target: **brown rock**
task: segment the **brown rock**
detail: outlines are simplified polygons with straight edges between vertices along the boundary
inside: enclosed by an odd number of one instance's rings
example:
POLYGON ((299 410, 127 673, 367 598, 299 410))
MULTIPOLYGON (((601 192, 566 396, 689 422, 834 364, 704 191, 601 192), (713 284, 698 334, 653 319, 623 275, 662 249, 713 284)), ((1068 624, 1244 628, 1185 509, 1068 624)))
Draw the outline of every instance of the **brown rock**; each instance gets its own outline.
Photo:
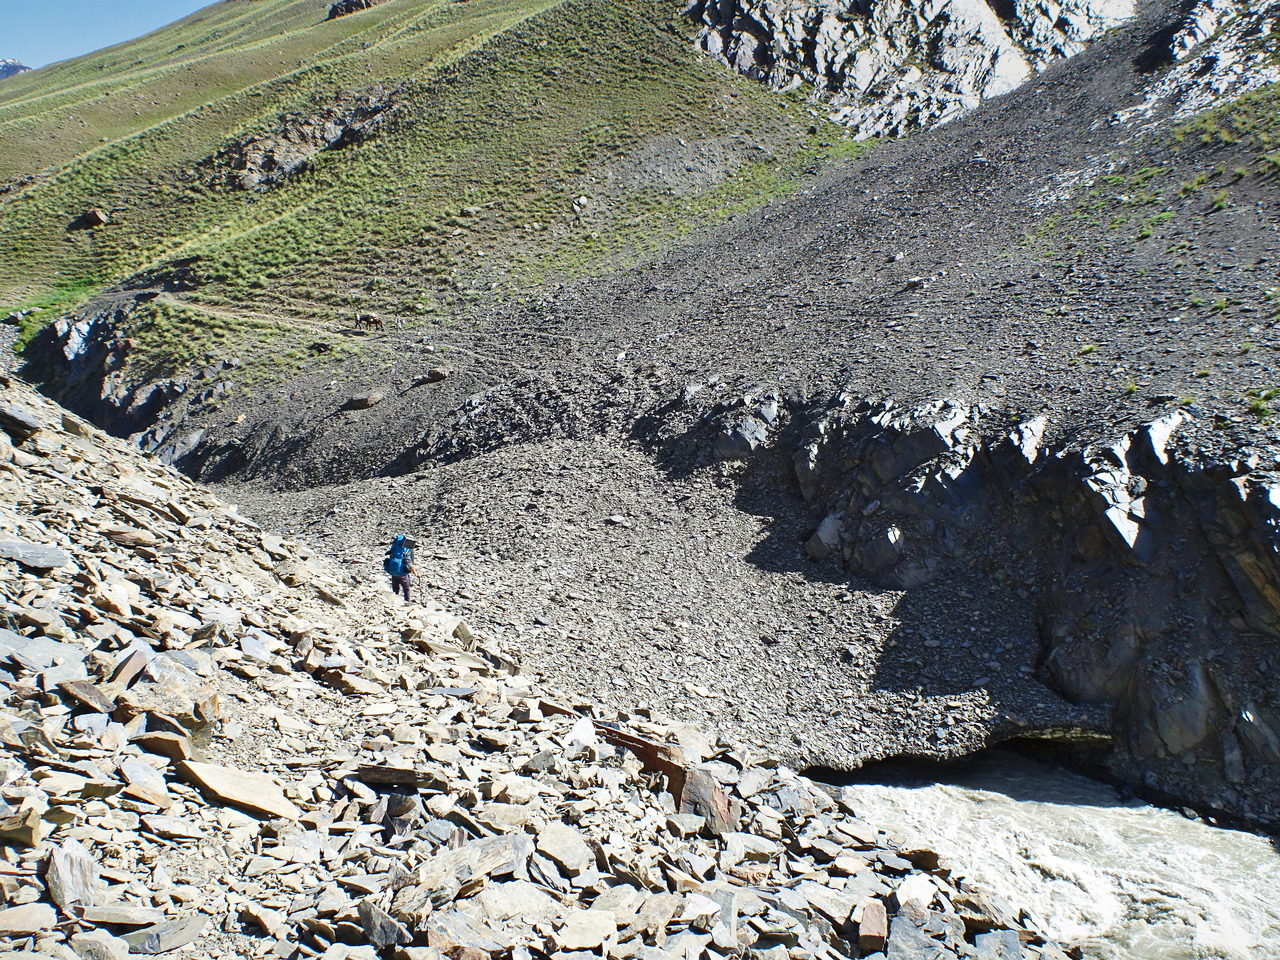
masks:
POLYGON ((440 367, 429 369, 425 374, 415 378, 413 385, 416 386, 428 385, 444 381, 452 374, 448 368, 440 367))
POLYGON ((157 731, 140 734, 132 738, 130 741, 150 753, 165 757, 176 762, 191 759, 190 742, 188 738, 172 732, 157 731))
POLYGON ((686 777, 681 799, 681 812, 701 815, 705 818, 707 830, 717 835, 736 831, 738 824, 736 805, 708 772, 701 770, 690 770, 686 777))
POLYGON ((89 681, 75 680, 61 683, 59 687, 62 691, 82 706, 96 713, 109 713, 114 710, 116 702, 114 697, 109 696, 89 681))
POLYGON ((888 936, 888 921, 887 912, 882 902, 873 899, 864 902, 856 911, 855 918, 858 923, 858 940, 859 950, 864 954, 882 951, 885 947, 888 936))
POLYGON ((17 935, 41 933, 52 929, 56 921, 56 913, 50 905, 39 903, 30 903, 15 907, 0 910, 0 935, 17 935))
POLYGON ((146 547, 158 545, 159 539, 151 532, 131 527, 118 526, 104 527, 100 531, 104 537, 119 545, 129 547, 146 547))
POLYGON ((897 854, 910 862, 919 869, 930 872, 938 871, 940 864, 940 856, 937 852, 922 846, 914 846, 904 846, 898 849, 897 854))
POLYGON ((384 688, 380 685, 356 675, 337 670, 326 670, 317 678, 345 694, 353 696, 364 696, 381 695, 385 693, 384 688))
POLYGON ((149 656, 141 650, 134 650, 120 661, 110 677, 110 682, 119 690, 124 690, 139 676, 146 667, 149 656))
POLYGON ((0 818, 0 840, 24 847, 32 847, 40 843, 45 837, 48 826, 42 818, 39 810, 31 808, 8 817, 0 818))
POLYGON ((302 811, 286 797, 274 780, 266 774, 247 772, 213 764, 190 761, 183 761, 177 765, 178 772, 191 784, 216 799, 257 815, 283 818, 295 821, 301 817, 302 811))
POLYGON ((289 929, 284 916, 277 911, 267 908, 255 903, 250 902, 243 905, 240 909, 239 915, 241 920, 255 924, 270 936, 279 939, 286 938, 289 929))
POLYGON ((370 408, 383 400, 383 394, 379 392, 375 392, 365 395, 351 396, 342 409, 351 410, 362 410, 370 408))

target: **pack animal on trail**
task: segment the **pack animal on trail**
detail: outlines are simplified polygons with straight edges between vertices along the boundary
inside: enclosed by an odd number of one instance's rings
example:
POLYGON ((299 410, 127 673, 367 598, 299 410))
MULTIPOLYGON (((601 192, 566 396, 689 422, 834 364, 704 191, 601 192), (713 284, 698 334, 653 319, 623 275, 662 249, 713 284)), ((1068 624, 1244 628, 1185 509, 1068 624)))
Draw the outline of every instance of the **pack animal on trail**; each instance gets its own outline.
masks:
POLYGON ((385 327, 384 322, 378 314, 357 314, 354 320, 354 325, 357 330, 362 329, 384 331, 385 327))

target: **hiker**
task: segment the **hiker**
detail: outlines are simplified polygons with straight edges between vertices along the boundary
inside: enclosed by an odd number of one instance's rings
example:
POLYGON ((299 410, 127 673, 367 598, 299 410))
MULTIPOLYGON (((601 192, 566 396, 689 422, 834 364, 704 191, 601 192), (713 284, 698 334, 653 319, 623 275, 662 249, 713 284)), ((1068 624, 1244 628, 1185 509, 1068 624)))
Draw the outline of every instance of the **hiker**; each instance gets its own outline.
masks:
POLYGON ((410 580, 414 570, 413 563, 413 549, 415 544, 402 533, 394 538, 384 561, 384 570, 391 578, 391 588, 394 593, 402 593, 406 603, 410 601, 410 580))

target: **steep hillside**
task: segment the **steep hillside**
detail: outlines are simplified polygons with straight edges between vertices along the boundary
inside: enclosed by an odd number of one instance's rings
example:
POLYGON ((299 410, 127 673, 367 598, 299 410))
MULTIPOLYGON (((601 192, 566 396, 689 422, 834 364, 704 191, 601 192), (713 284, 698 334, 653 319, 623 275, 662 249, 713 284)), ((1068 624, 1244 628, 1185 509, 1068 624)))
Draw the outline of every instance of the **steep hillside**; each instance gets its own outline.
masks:
MULTIPOLYGON (((358 310, 423 324, 465 293, 513 277, 531 281, 551 267, 583 268, 638 238, 646 243, 783 189, 790 170, 813 159, 820 125, 797 100, 783 101, 698 56, 676 11, 656 2, 436 2, 397 0, 330 21, 317 0, 227 0, 140 40, 11 81, 0 94, 1 180, 0 302, 34 310, 28 329, 139 271, 177 260, 192 261, 185 297, 148 304, 132 320, 130 335, 156 370, 172 371, 204 356, 233 355, 271 371, 304 360, 317 334, 332 335, 358 310)), ((358 350, 339 335, 335 353, 358 350)))

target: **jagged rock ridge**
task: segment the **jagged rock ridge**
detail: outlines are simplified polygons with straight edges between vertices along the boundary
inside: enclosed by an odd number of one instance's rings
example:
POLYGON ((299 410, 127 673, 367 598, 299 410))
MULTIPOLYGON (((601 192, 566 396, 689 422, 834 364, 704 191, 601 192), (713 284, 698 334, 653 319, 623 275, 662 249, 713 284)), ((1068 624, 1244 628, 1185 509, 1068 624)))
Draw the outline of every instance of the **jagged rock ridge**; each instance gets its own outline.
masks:
POLYGON ((244 190, 269 188, 302 169, 320 152, 346 147, 371 137, 394 111, 400 92, 397 88, 377 84, 360 90, 339 91, 334 98, 311 114, 285 116, 271 129, 244 137, 226 146, 203 165, 215 171, 211 182, 244 190))
POLYGON ((1051 63, 1079 52, 1091 41, 1134 15, 1132 0, 1067 0, 1063 3, 997 2, 974 0, 870 0, 853 4, 823 0, 788 0, 778 3, 755 0, 694 0, 689 13, 704 25, 701 47, 744 73, 784 90, 807 81, 830 100, 832 116, 858 131, 860 137, 891 136, 952 119, 976 107, 980 102, 1018 87, 1051 63))
MULTIPOLYGON (((995 590, 1019 591, 1034 608, 1046 681, 1072 701, 1108 705, 1116 744, 1109 762, 1117 775, 1153 789, 1268 824, 1280 821, 1274 800, 1280 757, 1280 709, 1275 700, 1272 640, 1280 631, 1280 471, 1254 453, 1230 462, 1203 462, 1178 434, 1194 417, 1179 409, 1109 443, 1055 449, 1044 441, 1048 423, 1042 416, 1001 432, 1002 416, 983 408, 943 400, 914 410, 844 396, 809 424, 794 461, 803 497, 828 509, 807 547, 813 557, 838 559, 854 574, 894 588, 915 588, 961 566, 986 570, 995 590)), ((741 434, 743 413, 720 436, 741 434)))

